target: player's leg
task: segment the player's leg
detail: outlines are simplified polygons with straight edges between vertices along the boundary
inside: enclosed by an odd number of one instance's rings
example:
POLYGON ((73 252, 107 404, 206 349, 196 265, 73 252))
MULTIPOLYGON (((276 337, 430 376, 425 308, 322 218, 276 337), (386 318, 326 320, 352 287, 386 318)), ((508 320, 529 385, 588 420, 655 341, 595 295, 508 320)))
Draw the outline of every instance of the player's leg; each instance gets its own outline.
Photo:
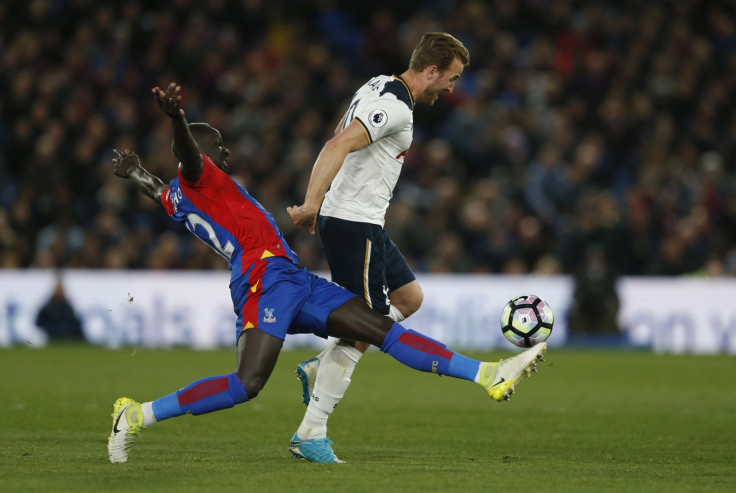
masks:
POLYGON ((114 406, 113 420, 113 428, 108 444, 109 461, 114 462, 127 462, 128 451, 134 439, 143 429, 159 421, 187 414, 199 415, 232 407, 256 397, 270 376, 276 362, 283 343, 281 339, 252 327, 239 338, 238 347, 237 370, 230 374, 206 377, 193 382, 181 389, 150 402, 139 403, 124 397, 117 400, 114 406))
POLYGON ((256 328, 252 328, 244 331, 238 342, 238 353, 236 373, 240 380, 249 399, 255 398, 268 380, 274 368, 283 345, 284 340, 256 328))
POLYGON ((386 254, 386 266, 385 270, 386 282, 390 292, 390 302, 389 317, 396 322, 400 322, 413 314, 421 307, 424 297, 423 292, 404 256, 388 235, 384 233, 384 247, 386 254))
POLYGON ((282 340, 256 328, 252 328, 243 332, 238 341, 237 371, 225 375, 211 376, 196 381, 175 392, 152 401, 150 414, 144 409, 142 416, 144 426, 166 419, 186 414, 199 415, 232 407, 256 397, 267 381, 274 367, 283 343, 282 340))
POLYGON ((539 344, 507 360, 498 362, 483 362, 471 359, 448 349, 445 345, 418 332, 406 329, 400 324, 379 315, 353 299, 348 301, 331 312, 327 320, 327 333, 332 336, 341 337, 349 337, 369 342, 407 366, 422 371, 446 375, 475 382, 483 386, 491 397, 498 401, 508 399, 518 383, 536 369, 536 362, 541 360, 547 348, 545 343, 539 344))
POLYGON ((317 362, 319 370, 315 371, 312 395, 307 404, 307 408, 296 434, 304 440, 309 440, 325 438, 327 433, 327 422, 333 411, 344 395, 351 382, 351 376, 356 365, 363 353, 370 345, 362 342, 358 343, 339 339, 326 351, 317 362), (352 345, 357 343, 358 347, 352 345))
MULTIPOLYGON (((403 285, 391 290, 391 305, 389 309, 389 313, 385 315, 395 322, 400 322, 415 313, 422 305, 424 298, 424 293, 419 285, 418 281, 415 279, 403 285)), ((332 341, 319 355, 307 361, 315 365, 313 379, 317 377, 317 368, 329 352, 339 351, 341 348, 335 348, 336 345, 353 347, 362 354, 366 352, 371 345, 365 342, 357 341, 351 341, 347 339, 341 339, 338 341, 332 341)), ((356 364, 360 356, 355 353, 351 353, 356 364)), ((302 396, 305 403, 309 404, 309 396, 302 396)), ((305 378, 300 375, 299 379, 303 381, 307 381, 306 372, 304 372, 305 378)), ((322 364, 323 369, 329 366, 327 364, 322 364)), ((311 384, 314 385, 314 379, 311 384)), ((309 389, 311 394, 311 386, 309 389)))
MULTIPOLYGON (((323 216, 318 216, 318 230, 324 247, 326 258, 330 267, 332 280, 364 300, 366 304, 383 314, 389 314, 389 291, 385 268, 386 263, 385 234, 380 226, 323 216)), ((330 343, 327 348, 314 358, 300 363, 295 371, 302 382, 302 397, 308 408, 298 430, 300 437, 321 438, 326 436, 327 419, 344 395, 351 382, 351 377, 356 363, 371 344, 344 339, 330 343), (310 399, 313 394, 317 399, 310 399)))
MULTIPOLYGON (((320 216, 318 226, 332 274, 332 280, 362 298, 368 306, 380 313, 397 321, 405 319, 400 310, 409 315, 421 306, 423 294, 404 257, 382 228, 376 225, 320 216), (396 292, 401 309, 392 304, 396 292)), ((297 374, 302 383, 303 400, 308 406, 295 436, 303 441, 320 440, 321 455, 311 454, 305 445, 301 447, 300 456, 312 460, 336 462, 337 458, 332 451, 327 438, 327 421, 337 405, 343 398, 351 382, 351 377, 358 360, 371 344, 344 338, 330 344, 320 355, 297 365, 297 374)), ((291 449, 294 454, 294 438, 291 449)))
POLYGON ((313 357, 298 363, 295 372, 302 385, 302 402, 308 406, 313 392, 319 366, 324 357, 338 342, 336 339, 331 339, 322 351, 313 357))
MULTIPOLYGON (((495 400, 501 400, 513 392, 515 385, 531 371, 546 350, 546 344, 541 344, 505 361, 496 363, 473 360, 450 350, 441 343, 412 330, 407 330, 398 323, 369 309, 366 304, 346 290, 315 276, 312 293, 296 318, 294 325, 318 335, 362 340, 376 346, 402 363, 417 370, 451 376, 480 383, 495 400)), ((316 462, 340 462, 332 451, 331 443, 327 437, 314 440, 305 439, 296 432, 290 444, 290 450, 294 455, 316 462)))
POLYGON ((108 443, 109 462, 126 462, 131 444, 144 428, 150 426, 159 421, 189 413, 197 415, 231 407, 239 403, 246 402, 249 398, 236 372, 228 374, 208 377, 196 381, 177 391, 149 402, 139 403, 127 397, 121 397, 115 402, 113 410, 113 427, 108 443))
MULTIPOLYGON (((326 240, 332 245, 348 245, 353 249, 347 254, 345 248, 327 248, 328 258, 332 260, 333 281, 355 293, 367 288, 363 296, 368 304, 378 312, 398 322, 413 314, 423 303, 423 292, 403 255, 382 228, 374 225, 344 221, 332 218, 320 218, 320 230, 326 240), (386 288, 391 296, 386 298, 386 288), (360 256, 355 252, 364 252, 360 256)), ((316 437, 326 436, 326 421, 331 411, 341 399, 347 389, 355 365, 362 354, 371 346, 366 342, 340 339, 339 344, 333 342, 318 356, 298 365, 297 373, 303 384, 303 401, 308 404, 315 385, 318 390, 318 397, 324 394, 322 410, 315 408, 307 412, 300 428, 300 432, 316 437), (314 384, 319 377, 320 385, 314 384)))
POLYGON ((278 286, 278 272, 272 275, 265 270, 268 264, 264 262, 231 285, 235 307, 239 307, 236 328, 238 339, 237 369, 232 373, 207 377, 193 382, 181 389, 148 402, 140 403, 125 397, 118 399, 114 405, 112 430, 108 443, 109 461, 114 462, 126 462, 129 448, 136 436, 145 428, 159 421, 187 414, 198 415, 229 408, 249 400, 258 394, 268 379, 274 367, 283 343, 283 338, 293 317, 288 308, 288 302, 298 302, 297 296, 279 296, 279 288, 263 291, 263 285, 278 286), (287 308, 279 314, 278 323, 273 323, 269 327, 273 334, 260 330, 257 326, 262 307, 259 303, 278 308, 281 303, 286 304, 287 308))
MULTIPOLYGON (((404 257, 383 230, 372 225, 356 224, 357 231, 350 231, 354 240, 357 236, 360 245, 370 245, 372 237, 378 245, 383 244, 385 248, 372 251, 365 247, 366 255, 360 259, 359 266, 366 266, 355 275, 345 274, 355 270, 356 263, 350 264, 342 261, 344 257, 335 254, 331 254, 338 284, 347 283, 353 292, 372 280, 374 284, 367 302, 372 306, 382 306, 385 312, 385 285, 389 288, 391 305, 387 313, 383 314, 395 321, 400 321, 420 308, 423 298, 423 293, 404 257), (386 263, 385 276, 369 277, 365 269, 379 270, 386 263), (395 296, 398 301, 394 303, 395 296)), ((309 406, 297 431, 298 436, 310 439, 325 438, 327 433, 327 420, 344 395, 351 382, 351 376, 357 362, 371 344, 364 342, 341 339, 331 343, 320 355, 298 365, 297 372, 303 384, 303 400, 309 406), (318 397, 312 402, 310 398, 312 392, 318 397), (312 379, 306 369, 311 368, 313 375, 312 379)), ((345 237, 334 238, 344 244, 345 237)))
MULTIPOLYGON (((290 441, 289 450, 294 456, 314 462, 327 463, 341 462, 332 450, 332 443, 326 435, 326 421, 350 382, 352 371, 362 353, 342 340, 333 342, 323 354, 321 369, 316 378, 316 384, 302 422, 290 441)), ((348 290, 314 275, 312 294, 295 320, 294 330, 311 332, 326 338, 326 322, 330 312, 350 299, 364 306, 366 310, 371 311, 363 301, 348 290)))
MULTIPOLYGON (((319 369, 315 376, 311 397, 308 402, 306 411, 297 430, 291 439, 289 449, 294 456, 314 462, 327 463, 341 463, 332 449, 332 443, 327 436, 327 422, 337 403, 339 403, 351 381, 351 376, 355 367, 363 352, 342 340, 337 340, 322 356, 318 361, 319 369)), ((363 347, 369 347, 364 343, 359 343, 363 347)), ((362 301, 356 298, 356 302, 362 304, 362 301)))
POLYGON ((417 280, 414 280, 396 289, 391 291, 391 304, 389 317, 396 322, 401 322, 413 314, 420 308, 423 301, 423 292, 417 280))

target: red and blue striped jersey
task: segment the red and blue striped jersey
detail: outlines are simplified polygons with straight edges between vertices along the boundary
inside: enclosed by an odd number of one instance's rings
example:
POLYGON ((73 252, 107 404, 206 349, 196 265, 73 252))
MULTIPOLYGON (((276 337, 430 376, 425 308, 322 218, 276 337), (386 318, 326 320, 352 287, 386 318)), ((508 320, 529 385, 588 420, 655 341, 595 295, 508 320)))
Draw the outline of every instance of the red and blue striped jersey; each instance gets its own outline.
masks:
POLYGON ((236 278, 246 272, 251 265, 259 259, 276 256, 289 258, 295 265, 299 263, 296 253, 290 248, 273 218, 248 192, 223 171, 216 166, 208 156, 202 155, 204 162, 202 176, 195 182, 184 180, 177 168, 177 177, 171 181, 169 187, 161 195, 161 201, 170 217, 179 222, 183 222, 189 230, 227 260, 232 273, 232 278, 236 278))

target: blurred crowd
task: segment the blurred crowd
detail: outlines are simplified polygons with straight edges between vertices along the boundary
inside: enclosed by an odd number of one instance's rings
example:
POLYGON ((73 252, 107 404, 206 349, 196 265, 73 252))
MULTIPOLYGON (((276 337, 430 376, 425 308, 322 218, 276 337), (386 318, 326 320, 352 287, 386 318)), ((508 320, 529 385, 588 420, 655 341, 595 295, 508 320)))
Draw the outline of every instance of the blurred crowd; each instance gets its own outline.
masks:
POLYGON ((302 202, 313 162, 335 127, 354 91, 373 75, 404 72, 414 47, 424 32, 445 30, 465 42, 472 59, 452 95, 415 111, 414 140, 387 216, 386 229, 417 272, 462 272, 572 274, 593 279, 623 275, 736 275, 736 10, 734 1, 468 0, 342 2, 325 0, 173 0, 167 1, 13 0, 0 3, 0 252, 0 268, 225 269, 227 264, 154 203, 112 173, 112 148, 138 152, 146 168, 166 181, 175 176, 176 162, 170 150, 171 125, 157 108, 150 88, 180 82, 189 121, 207 121, 224 133, 233 175, 270 211, 307 268, 327 271, 319 239, 293 227, 285 208, 302 202))

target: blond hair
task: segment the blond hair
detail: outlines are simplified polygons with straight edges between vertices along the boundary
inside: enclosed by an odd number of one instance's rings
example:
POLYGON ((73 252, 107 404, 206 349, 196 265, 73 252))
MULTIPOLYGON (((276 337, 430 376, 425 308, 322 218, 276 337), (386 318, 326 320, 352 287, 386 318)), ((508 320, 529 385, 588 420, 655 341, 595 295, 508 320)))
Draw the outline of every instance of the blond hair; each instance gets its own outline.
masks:
POLYGON ((412 54, 409 65, 409 69, 418 72, 422 71, 429 66, 436 65, 439 71, 443 71, 449 68, 456 57, 465 66, 469 65, 470 59, 469 50, 457 39, 448 33, 440 32, 433 32, 424 34, 412 54))

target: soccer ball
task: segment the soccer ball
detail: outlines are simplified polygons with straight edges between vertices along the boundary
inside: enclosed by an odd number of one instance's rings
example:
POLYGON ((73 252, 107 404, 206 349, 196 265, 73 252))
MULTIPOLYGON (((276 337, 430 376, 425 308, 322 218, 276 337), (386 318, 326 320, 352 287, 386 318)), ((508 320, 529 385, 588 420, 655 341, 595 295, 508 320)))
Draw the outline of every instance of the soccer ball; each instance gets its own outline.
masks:
POLYGON ((549 305, 543 300, 537 296, 531 295, 523 295, 510 300, 505 306, 502 312, 500 321, 503 334, 512 344, 521 347, 531 347, 546 340, 550 335, 553 327, 554 315, 549 305))

